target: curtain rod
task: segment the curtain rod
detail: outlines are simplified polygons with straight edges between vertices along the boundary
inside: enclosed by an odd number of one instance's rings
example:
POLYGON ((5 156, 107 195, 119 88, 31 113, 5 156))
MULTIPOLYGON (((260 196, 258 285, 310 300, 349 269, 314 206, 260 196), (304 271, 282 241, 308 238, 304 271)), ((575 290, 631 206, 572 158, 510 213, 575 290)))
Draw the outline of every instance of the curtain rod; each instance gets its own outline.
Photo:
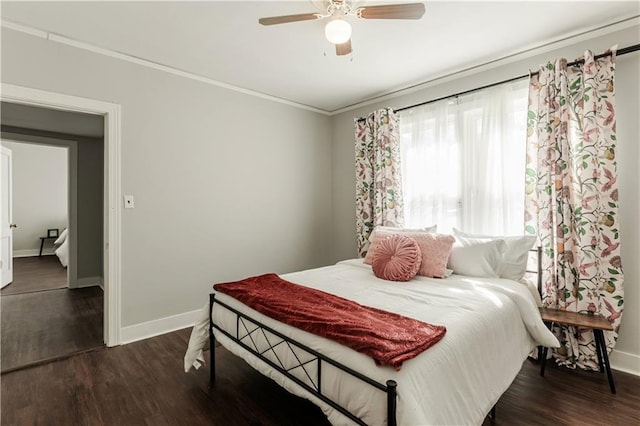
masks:
MULTIPOLYGON (((540 73, 536 71, 527 74, 518 76, 479 87, 454 94, 445 96, 435 99, 399 108, 393 110, 394 112, 398 112, 409 109, 425 105, 443 100, 460 96, 481 90, 529 77, 531 75, 536 75, 540 73)), ((634 45, 619 49, 616 52, 616 56, 620 56, 625 54, 634 52, 640 50, 640 44, 634 45)), ((567 66, 574 66, 584 63, 584 59, 579 59, 567 64, 567 66)), ((608 56, 612 55, 611 51, 594 56, 596 60, 608 56)), ((356 120, 361 121, 366 119, 365 117, 361 117, 356 120)))

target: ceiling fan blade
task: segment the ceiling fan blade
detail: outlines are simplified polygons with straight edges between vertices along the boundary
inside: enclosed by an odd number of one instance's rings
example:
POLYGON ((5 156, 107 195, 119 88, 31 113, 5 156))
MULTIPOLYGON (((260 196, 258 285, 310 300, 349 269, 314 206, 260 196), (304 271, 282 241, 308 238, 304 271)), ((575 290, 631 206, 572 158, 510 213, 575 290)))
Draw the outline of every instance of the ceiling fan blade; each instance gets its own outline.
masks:
POLYGON ((258 22, 263 25, 271 25, 287 23, 320 19, 322 18, 322 15, 315 13, 308 13, 304 14, 288 15, 263 18, 259 18, 258 22))
POLYGON ((336 51, 336 55, 341 56, 346 55, 352 52, 351 39, 350 39, 346 42, 341 44, 337 44, 335 45, 336 51))
POLYGON ((364 7, 356 9, 356 15, 361 18, 366 19, 419 19, 425 14, 425 7, 423 3, 411 3, 407 4, 396 4, 373 6, 364 7))

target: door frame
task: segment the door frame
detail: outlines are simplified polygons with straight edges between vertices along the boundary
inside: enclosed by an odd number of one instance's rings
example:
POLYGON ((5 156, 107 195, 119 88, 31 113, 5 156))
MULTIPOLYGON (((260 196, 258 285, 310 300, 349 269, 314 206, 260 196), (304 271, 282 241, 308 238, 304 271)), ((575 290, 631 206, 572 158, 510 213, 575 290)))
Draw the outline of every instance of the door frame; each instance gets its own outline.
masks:
POLYGON ((2 131, 2 141, 24 144, 37 145, 67 149, 67 177, 68 181, 67 188, 67 211, 69 234, 68 238, 69 246, 69 254, 67 272, 67 288, 78 288, 77 265, 77 244, 76 233, 78 213, 78 200, 77 196, 78 192, 78 141, 59 139, 51 137, 27 135, 10 131, 2 131))
POLYGON ((120 344, 121 328, 121 210, 120 206, 121 194, 121 106, 118 104, 14 85, 2 82, 0 98, 3 101, 67 111, 72 111, 100 115, 104 116, 104 236, 103 265, 104 293, 104 343, 108 346, 115 346, 120 344))

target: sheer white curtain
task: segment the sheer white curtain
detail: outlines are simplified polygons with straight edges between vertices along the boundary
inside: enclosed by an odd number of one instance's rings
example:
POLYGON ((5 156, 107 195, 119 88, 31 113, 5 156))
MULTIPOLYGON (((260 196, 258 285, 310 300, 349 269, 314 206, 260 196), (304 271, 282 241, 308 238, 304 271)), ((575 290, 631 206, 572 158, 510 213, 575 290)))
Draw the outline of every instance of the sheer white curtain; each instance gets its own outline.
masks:
POLYGON ((524 231, 524 188, 527 112, 527 81, 525 79, 456 97, 400 112, 401 158, 406 227, 419 227, 437 224, 439 232, 449 233, 453 226, 466 232, 499 235, 521 235, 524 231))

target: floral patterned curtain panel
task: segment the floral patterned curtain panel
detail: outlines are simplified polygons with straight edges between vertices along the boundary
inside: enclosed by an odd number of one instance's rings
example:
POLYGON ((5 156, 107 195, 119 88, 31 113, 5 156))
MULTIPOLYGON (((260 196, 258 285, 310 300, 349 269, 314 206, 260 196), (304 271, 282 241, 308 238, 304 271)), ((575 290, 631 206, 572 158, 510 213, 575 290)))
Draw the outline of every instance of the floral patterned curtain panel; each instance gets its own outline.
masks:
POLYGON ((403 208, 399 136, 398 117, 391 108, 374 111, 364 119, 355 120, 356 205, 356 224, 358 251, 360 257, 365 257, 369 245, 368 238, 374 227, 379 225, 390 226, 403 226, 403 208))
MULTIPOLYGON (((616 332, 604 332, 608 351, 614 347, 623 308, 623 277, 620 253, 620 233, 618 219, 618 196, 616 162, 616 134, 614 76, 615 54, 596 60, 591 52, 586 51, 584 66, 568 67, 566 59, 560 59, 541 68, 539 74, 530 78, 528 118, 525 221, 527 233, 537 235, 543 248, 543 306, 576 312, 601 314, 611 322, 616 332)), ((590 330, 564 327, 556 331, 562 346, 553 353, 558 363, 572 367, 598 370, 598 365, 593 334, 590 330)))

